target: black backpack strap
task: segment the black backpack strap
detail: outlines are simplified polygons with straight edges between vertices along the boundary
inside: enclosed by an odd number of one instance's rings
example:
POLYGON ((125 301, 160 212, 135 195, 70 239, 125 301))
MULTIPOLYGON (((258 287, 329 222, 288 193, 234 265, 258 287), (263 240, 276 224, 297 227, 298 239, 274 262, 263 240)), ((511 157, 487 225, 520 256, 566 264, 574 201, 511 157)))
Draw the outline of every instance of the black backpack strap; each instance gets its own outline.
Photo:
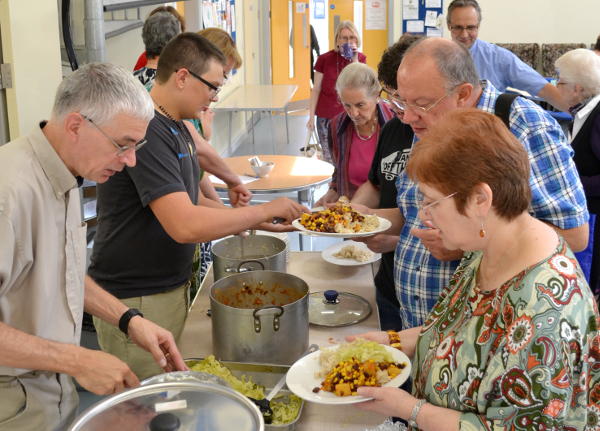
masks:
POLYGON ((502 93, 497 99, 495 104, 494 111, 495 115, 499 117, 505 124, 509 129, 509 123, 510 109, 512 104, 514 100, 519 95, 512 93, 502 93))

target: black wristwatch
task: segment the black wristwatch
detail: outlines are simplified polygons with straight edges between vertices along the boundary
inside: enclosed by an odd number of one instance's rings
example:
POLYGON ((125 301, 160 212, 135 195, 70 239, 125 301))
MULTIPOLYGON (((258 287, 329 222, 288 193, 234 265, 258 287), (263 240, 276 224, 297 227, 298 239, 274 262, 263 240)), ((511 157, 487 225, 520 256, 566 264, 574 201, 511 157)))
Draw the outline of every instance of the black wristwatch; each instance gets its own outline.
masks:
POLYGON ((142 313, 138 309, 132 308, 130 308, 120 317, 118 326, 121 331, 127 335, 128 335, 128 328, 131 318, 138 316, 144 317, 142 313))

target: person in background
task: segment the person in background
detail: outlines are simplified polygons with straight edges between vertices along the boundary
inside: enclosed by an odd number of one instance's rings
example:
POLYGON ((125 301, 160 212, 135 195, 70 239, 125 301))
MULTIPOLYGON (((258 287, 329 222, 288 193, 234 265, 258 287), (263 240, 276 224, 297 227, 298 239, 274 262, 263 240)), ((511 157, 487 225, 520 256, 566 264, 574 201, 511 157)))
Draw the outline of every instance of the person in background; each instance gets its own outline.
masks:
POLYGON ((589 258, 590 280, 590 286, 596 297, 600 299, 600 226, 597 221, 600 213, 600 57, 589 50, 580 48, 570 51, 562 55, 554 64, 559 73, 559 79, 557 85, 564 99, 570 107, 569 112, 574 118, 570 141, 574 151, 574 161, 579 173, 586 197, 588 209, 590 213, 590 237, 588 249, 583 257, 589 258), (596 222, 594 227, 594 218, 596 222))
POLYGON ((366 182, 376 148, 381 129, 394 115, 389 105, 379 100, 381 86, 374 71, 367 65, 360 63, 353 63, 345 68, 340 74, 336 83, 336 91, 345 111, 335 117, 329 122, 328 141, 330 154, 335 167, 328 191, 317 201, 316 206, 322 206, 336 202, 342 195, 351 199, 359 186, 366 182))
MULTIPOLYGON (((403 57, 397 76, 397 94, 391 96, 404 110, 403 121, 411 126, 417 139, 422 139, 429 129, 450 112, 458 108, 473 107, 492 113, 501 94, 488 81, 480 81, 469 53, 461 44, 442 38, 426 38, 413 43, 403 57)), ((583 189, 572 158, 572 151, 556 121, 534 102, 518 96, 512 103, 505 119, 530 155, 532 200, 531 209, 533 216, 551 225, 564 237, 571 248, 579 251, 587 247, 588 229, 588 216, 583 189)), ((394 279, 404 328, 420 326, 450 278, 463 254, 461 249, 448 250, 441 241, 439 229, 422 223, 418 216, 418 190, 416 184, 402 171, 396 180, 398 209, 363 209, 393 221, 393 226, 387 233, 400 235, 395 254, 394 279)), ((460 170, 454 170, 457 176, 464 175, 460 170)))
POLYGON ((600 318, 596 304, 575 257, 565 240, 549 225, 531 216, 528 211, 531 200, 529 184, 530 170, 527 151, 497 116, 479 110, 470 109, 451 112, 431 127, 414 148, 406 170, 419 189, 419 217, 439 230, 446 248, 466 250, 465 256, 422 326, 399 332, 374 332, 358 335, 385 344, 399 338, 402 350, 412 359, 412 394, 395 387, 360 387, 357 394, 374 399, 356 407, 408 420, 410 430, 435 431, 481 430, 593 430, 600 424, 600 318))
MULTIPOLYGON (((138 165, 116 173, 110 181, 98 186, 98 224, 89 273, 102 287, 119 298, 135 311, 171 330, 176 340, 181 334, 189 305, 188 293, 196 244, 220 238, 255 227, 276 231, 291 229, 290 222, 308 209, 284 197, 261 205, 227 209, 209 199, 200 199, 198 194, 199 166, 195 156, 197 133, 193 126, 183 121, 216 100, 224 79, 225 57, 213 44, 195 33, 182 33, 169 42, 160 55, 155 83, 150 93, 155 106, 155 117, 151 120, 146 133, 147 145, 138 154, 138 165), (285 225, 271 223, 275 217, 285 219, 285 225)), ((94 319, 100 347, 127 362, 140 379, 162 372, 146 353, 131 344, 124 333, 94 319)))
POLYGON ((147 61, 145 65, 134 72, 134 76, 138 78, 143 85, 150 89, 156 74, 156 70, 160 54, 165 45, 174 37, 181 32, 180 23, 173 15, 167 12, 158 12, 148 17, 144 24, 142 31, 142 38, 144 42, 145 50, 147 61))
MULTIPOLYGON (((236 47, 235 41, 226 31, 215 27, 202 30, 197 33, 215 45, 224 55, 226 59, 226 63, 223 69, 226 78, 230 76, 232 70, 239 69, 242 65, 242 59, 236 47)), ((211 242, 203 242, 194 256, 192 283, 190 287, 190 297, 193 298, 206 274, 212 261, 212 249, 211 242)), ((212 136, 214 113, 209 106, 199 111, 196 118, 190 120, 203 139, 208 142, 212 136)), ((222 201, 215 188, 211 182, 209 176, 201 174, 200 191, 203 196, 219 204, 223 205, 222 201)), ((241 191, 232 202, 232 206, 248 206, 253 194, 242 184, 232 186, 241 191)), ((198 162, 202 165, 200 158, 198 162)))
MULTIPOLYGON (((180 25, 180 31, 185 33, 186 27, 185 18, 172 6, 159 6, 151 11, 148 18, 154 14, 164 12, 169 13, 175 17, 179 21, 180 25)), ((148 58, 147 57, 147 53, 143 52, 139 57, 135 65, 133 70, 136 71, 146 66, 148 58)))
POLYGON ((312 24, 310 26, 310 40, 311 44, 310 57, 310 67, 311 81, 314 85, 314 65, 315 53, 317 58, 320 54, 320 48, 316 34, 312 24))
POLYGON ((347 65, 357 62, 366 63, 366 56, 358 51, 361 44, 360 37, 356 28, 351 21, 342 21, 336 29, 334 37, 335 43, 335 48, 319 56, 314 67, 314 84, 311 92, 309 114, 307 125, 308 130, 312 132, 315 128, 315 114, 316 118, 316 128, 319 141, 323 151, 324 160, 331 161, 331 156, 328 151, 328 145, 327 138, 329 121, 338 114, 342 113, 344 109, 335 90, 335 84, 341 72, 347 65), (351 47, 351 52, 343 52, 344 45, 351 47), (341 54, 352 54, 346 57, 341 54))
POLYGON ((125 305, 99 287, 85 272, 86 258, 86 225, 82 222, 79 186, 84 178, 102 184, 119 171, 136 164, 136 151, 141 148, 148 123, 153 116, 152 100, 141 84, 127 71, 112 64, 92 63, 83 66, 65 78, 58 87, 50 120, 41 122, 31 133, 0 147, 0 337, 2 348, 0 356, 0 429, 8 431, 44 430, 59 431, 66 430, 77 414, 78 395, 71 376, 85 389, 99 395, 111 394, 140 384, 137 377, 124 362, 104 352, 80 347, 83 311, 93 314, 113 327, 117 325, 127 331, 129 341, 150 352, 159 370, 170 371, 187 369, 170 333, 141 316, 132 316, 125 305))
POLYGON ((536 71, 522 61, 510 51, 491 43, 478 39, 478 32, 482 19, 481 8, 476 0, 454 0, 448 5, 447 24, 453 40, 468 48, 480 77, 490 82, 501 92, 505 92, 507 87, 523 90, 534 96, 538 96, 561 110, 567 110, 556 87, 550 83, 536 71))
POLYGON ((600 55, 600 35, 599 35, 594 45, 593 50, 595 54, 600 55))
MULTIPOLYGON (((368 176, 368 180, 359 187, 352 199, 352 203, 362 204, 372 208, 396 208, 396 199, 397 191, 395 183, 397 177, 405 168, 410 152, 414 135, 410 126, 402 122, 403 111, 390 99, 387 104, 396 115, 384 125, 381 131, 377 147, 368 176)), ((380 325, 383 330, 393 329, 398 330, 403 328, 399 312, 399 305, 395 290, 393 269, 394 265, 394 250, 398 240, 398 235, 391 235, 383 233, 369 240, 369 245, 374 252, 383 252, 380 267, 374 279, 376 290, 376 299, 380 325)), ((378 77, 384 91, 390 96, 396 93, 396 76, 399 65, 405 52, 411 44, 423 37, 418 35, 413 35, 406 33, 395 44, 385 50, 378 66, 378 77)))

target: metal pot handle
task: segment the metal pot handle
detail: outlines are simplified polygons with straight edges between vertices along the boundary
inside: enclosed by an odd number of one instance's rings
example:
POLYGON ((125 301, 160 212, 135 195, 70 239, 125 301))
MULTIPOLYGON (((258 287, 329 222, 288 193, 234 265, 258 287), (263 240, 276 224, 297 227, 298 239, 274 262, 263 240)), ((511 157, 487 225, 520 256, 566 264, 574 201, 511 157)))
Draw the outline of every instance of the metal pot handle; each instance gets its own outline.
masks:
POLYGON ((247 260, 249 261, 244 261, 239 264, 237 270, 238 273, 249 272, 247 271, 251 271, 255 270, 251 268, 242 268, 243 265, 250 263, 256 263, 261 267, 260 270, 265 270, 265 266, 263 262, 256 260, 247 260))
POLYGON ((273 330, 278 331, 280 327, 280 318, 284 312, 284 308, 281 306, 268 306, 264 307, 258 308, 253 311, 254 325, 254 329, 256 333, 261 333, 261 323, 260 316, 261 312, 267 310, 274 309, 280 311, 274 315, 273 320, 273 330))

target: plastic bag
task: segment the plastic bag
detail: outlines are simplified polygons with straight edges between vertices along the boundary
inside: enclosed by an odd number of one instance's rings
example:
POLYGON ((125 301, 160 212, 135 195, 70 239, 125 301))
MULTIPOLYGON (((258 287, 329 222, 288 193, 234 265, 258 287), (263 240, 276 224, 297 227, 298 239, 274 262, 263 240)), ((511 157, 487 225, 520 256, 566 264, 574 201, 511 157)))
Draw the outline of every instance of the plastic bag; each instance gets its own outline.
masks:
POLYGON ((301 149, 306 157, 314 157, 323 160, 323 153, 322 148, 318 140, 315 129, 307 133, 306 141, 304 147, 301 149))
POLYGON ((406 431, 407 427, 403 423, 399 422, 394 423, 391 418, 387 418, 383 423, 376 427, 375 428, 365 429, 365 431, 406 431))

